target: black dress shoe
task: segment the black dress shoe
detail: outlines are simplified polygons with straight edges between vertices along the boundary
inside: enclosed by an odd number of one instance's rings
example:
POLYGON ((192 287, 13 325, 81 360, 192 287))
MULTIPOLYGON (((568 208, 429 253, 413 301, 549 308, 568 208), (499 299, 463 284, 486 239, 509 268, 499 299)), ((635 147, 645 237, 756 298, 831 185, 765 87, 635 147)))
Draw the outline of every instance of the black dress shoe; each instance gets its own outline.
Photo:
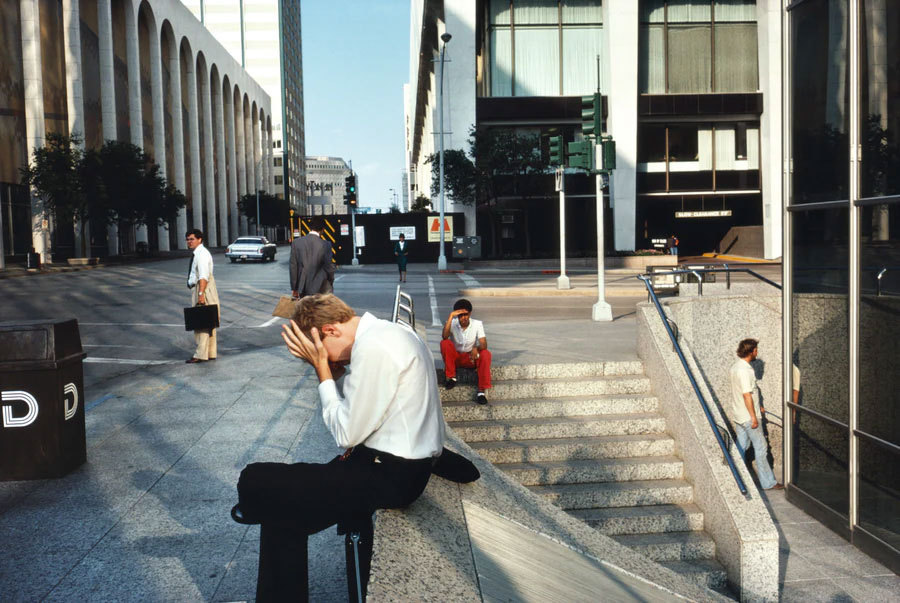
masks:
POLYGON ((451 378, 446 381, 445 386, 445 390, 450 390, 456 387, 457 383, 457 379, 455 378, 451 378))
POLYGON ((207 361, 197 358, 193 358, 193 357, 185 361, 188 365, 189 364, 205 362, 207 361))
POLYGON ((488 401, 484 392, 478 392, 476 396, 476 402, 480 405, 485 405, 489 402, 488 401))

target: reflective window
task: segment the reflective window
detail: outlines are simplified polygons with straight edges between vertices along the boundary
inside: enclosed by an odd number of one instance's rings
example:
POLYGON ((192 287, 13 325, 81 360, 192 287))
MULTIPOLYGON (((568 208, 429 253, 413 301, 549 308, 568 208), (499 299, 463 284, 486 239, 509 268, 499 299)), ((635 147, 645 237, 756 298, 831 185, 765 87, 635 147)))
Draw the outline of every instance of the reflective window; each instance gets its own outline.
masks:
POLYGON ((860 10, 859 50, 860 54, 860 121, 862 154, 861 175, 861 197, 892 195, 900 193, 900 117, 900 2, 885 2, 866 10, 860 10))
POLYGON ((791 11, 792 78, 791 85, 791 135, 792 179, 791 204, 849 199, 849 167, 848 110, 847 11, 846 1, 826 2, 809 2, 799 5, 791 11))
POLYGON ((849 421, 849 346, 848 323, 849 312, 848 283, 849 255, 847 243, 848 235, 848 209, 840 209, 794 212, 792 216, 793 257, 792 334, 793 361, 801 373, 800 403, 845 424, 849 421))
POLYGON ((900 482, 900 455, 864 439, 859 440, 859 525, 883 541, 900 550, 900 494, 897 487, 900 482))
MULTIPOLYGON (((793 432, 793 484, 801 488, 810 495, 835 511, 846 516, 849 509, 849 481, 848 474, 849 444, 848 429, 838 427, 812 416, 808 413, 799 412, 796 421, 792 426, 793 432)), ((808 379, 802 382, 809 383, 808 379)))
POLYGON ((641 2, 639 40, 639 92, 648 94, 730 92, 755 92, 758 86, 756 2, 751 0, 644 0, 641 2))
POLYGON ((602 4, 596 0, 491 0, 489 6, 487 39, 490 71, 490 96, 575 96, 591 94, 604 85, 598 79, 596 56, 603 54, 602 4))
POLYGON ((896 352, 896 345, 900 338, 900 203, 861 207, 859 235, 860 254, 859 353, 859 429, 900 446, 900 407, 897 403, 897 393, 900 389, 900 357, 896 352))

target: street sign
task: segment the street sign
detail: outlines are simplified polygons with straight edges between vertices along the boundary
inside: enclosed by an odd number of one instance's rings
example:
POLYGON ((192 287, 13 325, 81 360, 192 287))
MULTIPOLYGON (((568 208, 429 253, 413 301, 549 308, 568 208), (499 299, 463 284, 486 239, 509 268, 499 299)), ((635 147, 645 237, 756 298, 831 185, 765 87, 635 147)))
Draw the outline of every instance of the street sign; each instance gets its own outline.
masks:
POLYGON ((702 218, 725 217, 732 217, 732 210, 704 210, 702 211, 679 211, 675 212, 675 218, 702 218))
MULTIPOLYGON (((390 229, 389 240, 395 241, 399 240, 399 235, 403 234, 406 240, 415 240, 416 230, 415 226, 392 226, 390 229)), ((445 234, 445 240, 446 238, 446 232, 445 234)))
MULTIPOLYGON (((428 242, 440 242, 440 220, 439 216, 428 216, 428 242)), ((452 241, 453 229, 453 216, 445 216, 444 223, 444 243, 452 241)))
POLYGON ((340 224, 340 232, 341 236, 349 236, 350 234, 350 225, 348 224, 342 224, 344 223, 340 224))
POLYGON ((355 226, 356 240, 356 247, 365 247, 365 233, 364 226, 355 226))

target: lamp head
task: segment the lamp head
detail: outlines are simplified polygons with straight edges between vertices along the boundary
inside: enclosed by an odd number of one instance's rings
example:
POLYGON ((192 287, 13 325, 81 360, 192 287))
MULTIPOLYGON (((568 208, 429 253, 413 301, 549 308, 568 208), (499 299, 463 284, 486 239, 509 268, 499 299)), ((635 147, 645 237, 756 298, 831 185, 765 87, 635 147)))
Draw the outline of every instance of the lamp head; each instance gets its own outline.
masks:
POLYGON ((451 34, 445 32, 440 36, 442 40, 445 44, 449 42, 452 37, 451 34))

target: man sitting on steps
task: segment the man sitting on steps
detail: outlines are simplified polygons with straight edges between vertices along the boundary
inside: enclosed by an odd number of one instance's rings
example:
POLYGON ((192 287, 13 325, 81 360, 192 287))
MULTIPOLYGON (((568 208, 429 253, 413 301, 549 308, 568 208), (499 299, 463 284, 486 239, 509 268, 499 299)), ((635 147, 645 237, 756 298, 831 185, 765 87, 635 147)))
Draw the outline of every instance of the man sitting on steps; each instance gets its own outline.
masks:
POLYGON ((472 305, 467 299, 461 299, 454 303, 453 309, 443 327, 440 349, 445 368, 446 389, 450 390, 457 385, 456 367, 475 368, 478 376, 478 386, 476 402, 480 404, 487 404, 485 390, 491 388, 491 353, 487 348, 486 337, 482 321, 471 319, 472 305))

